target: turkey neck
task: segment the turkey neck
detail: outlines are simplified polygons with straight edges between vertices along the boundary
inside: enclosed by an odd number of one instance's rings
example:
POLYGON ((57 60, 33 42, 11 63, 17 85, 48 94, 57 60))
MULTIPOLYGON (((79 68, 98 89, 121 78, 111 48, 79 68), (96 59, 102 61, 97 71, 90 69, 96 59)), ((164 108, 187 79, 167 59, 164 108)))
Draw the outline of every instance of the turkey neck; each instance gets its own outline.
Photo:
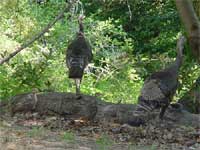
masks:
POLYGON ((82 20, 77 21, 79 22, 79 33, 82 33, 83 35, 84 30, 83 23, 82 25, 82 20))
POLYGON ((175 63, 177 67, 178 70, 182 64, 183 60, 183 55, 178 53, 177 57, 176 58, 175 63))
POLYGON ((181 64, 182 66, 183 58, 183 50, 184 48, 182 44, 181 46, 177 46, 177 54, 176 61, 175 61, 177 65, 178 68, 180 68, 181 64))
POLYGON ((172 65, 168 68, 173 74, 178 72, 182 64, 183 60, 183 58, 182 49, 178 49, 177 51, 177 55, 176 59, 173 64, 170 64, 172 65))

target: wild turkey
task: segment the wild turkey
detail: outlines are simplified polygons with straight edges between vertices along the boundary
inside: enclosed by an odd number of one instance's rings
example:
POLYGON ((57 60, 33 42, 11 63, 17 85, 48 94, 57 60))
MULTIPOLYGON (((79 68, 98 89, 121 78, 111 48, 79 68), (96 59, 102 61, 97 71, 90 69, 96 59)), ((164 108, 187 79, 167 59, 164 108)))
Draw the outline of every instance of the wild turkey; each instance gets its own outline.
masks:
POLYGON ((84 35, 84 30, 82 22, 83 18, 83 16, 80 16, 78 19, 79 27, 79 31, 76 36, 74 40, 70 43, 67 49, 66 56, 66 61, 69 72, 68 77, 73 79, 75 80, 76 88, 76 92, 77 94, 80 93, 80 86, 84 71, 84 70, 90 61, 91 63, 92 57, 92 52, 91 47, 84 35))
POLYGON ((169 67, 162 70, 154 73, 149 76, 145 81, 140 95, 138 99, 139 103, 139 108, 144 109, 151 111, 151 110, 161 108, 160 114, 158 118, 163 119, 164 114, 174 95, 176 91, 178 83, 178 75, 183 59, 183 52, 185 40, 185 36, 180 36, 177 42, 177 56, 175 62, 172 63, 169 67))

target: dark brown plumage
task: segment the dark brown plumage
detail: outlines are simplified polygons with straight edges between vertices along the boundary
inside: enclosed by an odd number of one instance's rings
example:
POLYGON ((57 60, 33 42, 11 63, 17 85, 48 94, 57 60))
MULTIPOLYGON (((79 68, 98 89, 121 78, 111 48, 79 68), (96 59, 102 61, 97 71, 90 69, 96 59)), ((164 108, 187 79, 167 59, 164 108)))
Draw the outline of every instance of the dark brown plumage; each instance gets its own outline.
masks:
POLYGON ((175 62, 172 63, 169 67, 162 70, 154 73, 149 76, 145 81, 138 100, 139 100, 139 104, 140 108, 145 109, 150 111, 154 109, 161 108, 160 115, 160 119, 162 119, 164 115, 166 109, 170 103, 176 91, 178 84, 178 76, 179 70, 181 66, 183 58, 183 53, 182 53, 184 46, 185 38, 181 35, 179 39, 177 42, 177 56, 175 62))
POLYGON ((78 18, 79 26, 79 31, 76 36, 74 40, 70 43, 67 49, 66 60, 67 66, 69 70, 69 78, 71 78, 75 80, 76 88, 76 93, 79 93, 80 91, 80 84, 83 76, 84 70, 88 64, 92 59, 92 52, 91 47, 89 43, 85 37, 84 34, 83 26, 82 21, 83 17, 82 16, 78 18))

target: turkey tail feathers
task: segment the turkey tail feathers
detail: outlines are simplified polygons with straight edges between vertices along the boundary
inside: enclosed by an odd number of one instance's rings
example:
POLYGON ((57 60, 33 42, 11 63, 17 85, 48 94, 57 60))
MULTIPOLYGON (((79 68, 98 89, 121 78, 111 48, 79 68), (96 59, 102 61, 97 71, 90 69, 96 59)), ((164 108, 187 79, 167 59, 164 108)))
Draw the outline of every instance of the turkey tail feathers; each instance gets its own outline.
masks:
POLYGON ((69 78, 82 78, 84 70, 84 58, 82 57, 70 57, 68 61, 69 73, 69 78))

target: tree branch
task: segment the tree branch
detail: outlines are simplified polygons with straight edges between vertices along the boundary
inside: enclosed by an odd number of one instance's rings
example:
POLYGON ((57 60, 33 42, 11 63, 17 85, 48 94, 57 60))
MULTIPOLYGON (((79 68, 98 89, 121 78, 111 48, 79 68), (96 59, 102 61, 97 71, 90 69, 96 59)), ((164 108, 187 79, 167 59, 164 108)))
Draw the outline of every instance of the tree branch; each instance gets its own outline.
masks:
POLYGON ((6 57, 1 59, 0 61, 0 65, 2 65, 4 63, 9 61, 9 60, 20 52, 27 47, 33 43, 46 33, 56 22, 64 16, 64 14, 68 9, 69 8, 67 4, 66 4, 65 8, 59 13, 57 17, 55 17, 55 19, 46 26, 42 31, 37 34, 31 39, 23 44, 19 47, 12 53, 10 54, 6 57))

